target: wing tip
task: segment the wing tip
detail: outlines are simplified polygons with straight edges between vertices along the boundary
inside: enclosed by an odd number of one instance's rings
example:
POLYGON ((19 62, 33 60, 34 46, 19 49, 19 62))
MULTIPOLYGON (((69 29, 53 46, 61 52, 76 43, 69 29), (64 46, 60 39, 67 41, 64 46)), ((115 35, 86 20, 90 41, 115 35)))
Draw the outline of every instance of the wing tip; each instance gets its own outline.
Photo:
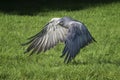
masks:
POLYGON ((98 42, 93 38, 92 36, 92 41, 94 42, 98 42))
POLYGON ((29 43, 22 43, 19 45, 24 46, 28 44, 29 43))

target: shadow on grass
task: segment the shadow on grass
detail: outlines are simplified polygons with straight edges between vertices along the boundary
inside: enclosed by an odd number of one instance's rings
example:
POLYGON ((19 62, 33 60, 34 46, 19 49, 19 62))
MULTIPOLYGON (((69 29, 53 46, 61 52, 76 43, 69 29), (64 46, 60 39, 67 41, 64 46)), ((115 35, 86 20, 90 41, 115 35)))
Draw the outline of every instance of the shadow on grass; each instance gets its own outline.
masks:
POLYGON ((101 5, 102 6, 104 4, 108 4, 114 2, 119 2, 119 0, 36 0, 32 1, 34 0, 30 1, 32 0, 27 1, 23 0, 15 0, 17 1, 11 0, 7 1, 3 0, 5 1, 0 1, 0 12, 2 12, 8 14, 17 15, 15 14, 20 15, 31 15, 29 16, 35 15, 39 13, 51 11, 57 11, 62 10, 71 11, 80 10, 88 8, 97 6, 101 5))

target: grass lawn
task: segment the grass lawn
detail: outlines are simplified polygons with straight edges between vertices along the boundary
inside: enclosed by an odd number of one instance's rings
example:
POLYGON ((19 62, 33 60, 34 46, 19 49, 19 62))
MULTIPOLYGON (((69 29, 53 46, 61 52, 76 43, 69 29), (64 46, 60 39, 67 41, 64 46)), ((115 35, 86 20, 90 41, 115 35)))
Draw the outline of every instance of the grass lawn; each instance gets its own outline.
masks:
POLYGON ((26 15, 22 15, 12 14, 0 12, 0 80, 120 80, 120 3, 114 2, 113 3, 100 5, 92 7, 92 6, 88 8, 85 9, 72 11, 60 10, 59 11, 55 10, 47 12, 41 12, 37 14, 32 16, 26 15), (80 54, 77 55, 76 60, 77 63, 72 62, 68 64, 64 64, 63 62, 64 58, 60 58, 60 56, 64 46, 64 44, 60 43, 60 44, 44 53, 42 53, 38 55, 34 54, 33 56, 29 56, 28 54, 23 54, 23 53, 26 48, 26 47, 21 46, 20 44, 26 42, 26 39, 40 31, 43 27, 51 18, 56 17, 62 17, 64 16, 70 16, 74 18, 83 22, 87 27, 96 40, 98 42, 96 43, 90 44, 90 45, 81 50, 80 54))

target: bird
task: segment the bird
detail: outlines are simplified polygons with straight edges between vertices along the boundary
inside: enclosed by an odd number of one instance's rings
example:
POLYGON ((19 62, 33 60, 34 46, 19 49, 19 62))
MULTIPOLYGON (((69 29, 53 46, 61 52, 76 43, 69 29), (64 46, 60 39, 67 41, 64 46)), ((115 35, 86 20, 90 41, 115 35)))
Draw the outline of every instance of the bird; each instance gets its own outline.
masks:
POLYGON ((25 46, 28 45, 28 46, 24 53, 30 53, 30 55, 35 54, 35 53, 38 54, 42 52, 45 52, 50 49, 57 45, 57 44, 61 42, 65 44, 63 51, 62 50, 62 55, 59 57, 64 57, 64 63, 68 63, 72 61, 80 51, 83 48, 89 44, 93 42, 97 42, 96 41, 91 34, 85 25, 85 24, 80 21, 77 20, 67 16, 63 16, 65 17, 57 18, 53 18, 46 24, 45 25, 41 31, 29 38, 27 39, 30 41, 26 41, 28 42, 21 44, 25 46))

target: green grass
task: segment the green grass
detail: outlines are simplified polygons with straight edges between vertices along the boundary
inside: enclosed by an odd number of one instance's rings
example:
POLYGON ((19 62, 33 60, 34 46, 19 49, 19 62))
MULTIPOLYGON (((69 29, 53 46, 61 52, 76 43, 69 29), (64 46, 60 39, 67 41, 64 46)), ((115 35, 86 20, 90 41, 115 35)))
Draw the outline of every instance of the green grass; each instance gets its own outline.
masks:
POLYGON ((64 11, 66 10, 57 11, 41 12, 36 15, 32 16, 26 15, 15 15, 0 12, 0 80, 38 80, 90 80, 119 80, 120 78, 120 7, 120 3, 115 2, 117 3, 112 3, 105 5, 101 5, 84 9, 83 10, 71 11, 64 11), (51 18, 56 17, 62 17, 65 16, 70 16, 76 19, 81 21, 87 26, 91 33, 94 37, 96 39, 97 43, 90 44, 90 45, 81 50, 80 54, 77 55, 76 59, 77 63, 72 62, 68 64, 64 64, 63 62, 64 58, 60 58, 59 56, 60 56, 64 46, 65 45, 60 43, 60 44, 46 52, 38 55, 34 54, 33 56, 28 56, 28 54, 23 54, 24 51, 26 47, 21 46, 20 44, 25 42, 27 38, 35 34, 40 31, 43 27, 51 18))

